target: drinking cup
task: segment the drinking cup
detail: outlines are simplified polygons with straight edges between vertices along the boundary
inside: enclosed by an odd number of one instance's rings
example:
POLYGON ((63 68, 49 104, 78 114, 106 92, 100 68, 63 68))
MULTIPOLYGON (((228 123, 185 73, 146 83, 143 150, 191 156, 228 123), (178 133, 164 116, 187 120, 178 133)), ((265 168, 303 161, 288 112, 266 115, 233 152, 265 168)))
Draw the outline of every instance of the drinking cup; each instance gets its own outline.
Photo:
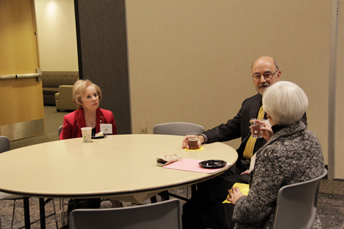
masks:
POLYGON ((200 148, 198 146, 198 136, 197 138, 196 133, 188 133, 188 141, 189 149, 196 149, 200 148))
POLYGON ((263 131, 261 131, 261 127, 264 127, 264 125, 256 121, 264 121, 263 119, 259 119, 253 118, 250 120, 251 126, 251 131, 252 137, 258 138, 262 138, 263 136, 263 131))
POLYGON ((91 142, 92 136, 92 127, 83 127, 82 129, 81 127, 83 141, 84 143, 88 143, 91 142))

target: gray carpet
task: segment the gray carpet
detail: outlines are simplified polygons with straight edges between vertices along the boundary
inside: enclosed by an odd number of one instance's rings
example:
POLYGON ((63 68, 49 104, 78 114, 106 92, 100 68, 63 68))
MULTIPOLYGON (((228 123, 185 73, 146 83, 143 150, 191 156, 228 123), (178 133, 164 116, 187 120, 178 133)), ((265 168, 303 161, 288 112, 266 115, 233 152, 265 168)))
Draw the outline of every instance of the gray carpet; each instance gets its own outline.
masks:
MULTIPOLYGON (((344 223, 344 181, 330 181, 325 179, 321 181, 318 203, 318 214, 319 214, 323 229, 341 229, 344 223)), ((11 142, 11 149, 12 149, 45 142, 58 140, 57 130, 59 126, 63 124, 63 116, 69 112, 57 112, 53 106, 45 106, 46 134, 39 136, 15 141, 11 142)), ((6 229, 10 228, 12 215, 13 201, 0 201, 0 214, 2 229, 6 229)), ((18 200, 16 206, 14 228, 20 228, 24 226, 23 207, 23 200, 18 200)), ((30 198, 30 214, 32 222, 39 219, 38 200, 37 198, 30 198)), ((54 215, 46 219, 47 228, 56 228, 54 215)), ((55 203, 57 212, 58 226, 61 227, 63 226, 60 219, 60 212, 59 205, 60 201, 56 198, 55 203)), ((46 206, 46 215, 53 214, 53 206, 50 201, 46 206)), ((111 203, 108 201, 102 201, 102 207, 105 208, 111 207, 111 203)), ((185 197, 185 189, 178 189, 173 191, 185 197)), ((39 221, 31 226, 31 228, 40 228, 39 221)), ((123 205, 128 206, 132 204, 124 202, 123 205)), ((65 212, 67 207, 64 206, 65 212)), ((65 204, 68 200, 64 200, 65 204)))
MULTIPOLYGON (((323 229, 339 229, 343 226, 344 222, 344 195, 326 193, 320 192, 318 200, 318 214, 320 218, 323 229)), ((5 229, 10 228, 11 222, 12 213, 13 205, 13 201, 0 201, 0 215, 2 223, 2 228, 5 229)), ((15 217, 15 221, 14 228, 21 228, 24 226, 23 207, 23 201, 19 200, 16 205, 15 217)), ((37 198, 30 198, 30 208, 31 222, 37 221, 39 219, 38 200, 37 198)), ((51 217, 46 218, 46 224, 48 229, 56 228, 55 220, 54 216, 49 216, 51 217)), ((57 212, 57 216, 58 224, 59 228, 63 226, 60 215, 59 200, 56 198, 55 203, 57 212)), ((50 201, 46 206, 46 215, 49 215, 53 213, 53 206, 50 201)), ((111 207, 111 201, 103 201, 101 208, 107 208, 111 207)), ((185 194, 185 189, 180 189, 172 191, 181 195, 185 194)), ((40 228, 39 222, 35 222, 37 223, 32 224, 31 228, 40 228)), ((323 187, 329 181, 321 181, 321 187, 323 187)), ((131 206, 132 204, 127 202, 123 202, 123 206, 131 206)), ((64 211, 68 210, 66 204, 64 207, 64 211)), ((67 203, 68 199, 64 199, 64 203, 67 203)))

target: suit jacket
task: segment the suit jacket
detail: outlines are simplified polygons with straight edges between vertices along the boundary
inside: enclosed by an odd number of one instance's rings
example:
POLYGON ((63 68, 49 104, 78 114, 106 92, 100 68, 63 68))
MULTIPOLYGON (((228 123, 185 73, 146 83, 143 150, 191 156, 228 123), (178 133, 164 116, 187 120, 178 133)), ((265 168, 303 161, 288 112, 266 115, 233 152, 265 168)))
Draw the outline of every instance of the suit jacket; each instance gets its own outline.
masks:
MULTIPOLYGON (((259 110, 262 105, 262 95, 258 94, 244 100, 240 109, 236 116, 232 119, 228 120, 227 124, 222 124, 212 129, 208 130, 204 132, 208 139, 207 143, 227 141, 241 137, 241 143, 237 151, 239 159, 243 159, 243 153, 248 139, 251 133, 249 128, 250 124, 250 119, 257 117, 259 110)), ((254 152, 260 149, 266 142, 264 138, 258 138, 254 148, 254 152)), ((305 113, 301 120, 307 125, 307 119, 305 113)))
MULTIPOLYGON (((269 141, 257 152, 255 167, 251 173, 250 190, 248 195, 241 198, 236 202, 233 214, 233 219, 236 223, 235 228, 272 228, 277 197, 279 189, 283 186, 291 184, 306 181, 318 177, 323 173, 324 167, 324 160, 320 142, 312 132, 306 129, 306 125, 299 121, 297 123, 282 129, 273 134, 269 141)), ((315 224, 320 223, 316 221, 315 224)))
MULTIPOLYGON (((62 131, 60 136, 60 140, 72 138, 82 137, 81 129, 82 127, 86 127, 86 124, 83 107, 78 109, 64 116, 64 121, 62 131)), ((117 134, 116 123, 112 112, 108 110, 98 108, 96 111, 96 133, 100 132, 100 124, 104 123, 108 124, 112 124, 112 134, 117 134)))

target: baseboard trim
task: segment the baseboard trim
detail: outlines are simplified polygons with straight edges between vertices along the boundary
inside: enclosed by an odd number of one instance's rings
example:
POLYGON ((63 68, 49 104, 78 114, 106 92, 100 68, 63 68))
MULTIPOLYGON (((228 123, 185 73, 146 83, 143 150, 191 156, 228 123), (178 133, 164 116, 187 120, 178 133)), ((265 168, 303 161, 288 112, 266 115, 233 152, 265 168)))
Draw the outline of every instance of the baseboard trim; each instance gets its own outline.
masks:
POLYGON ((1 125, 0 128, 0 135, 8 137, 10 141, 26 138, 34 136, 41 135, 45 133, 44 124, 44 119, 36 119, 38 120, 34 120, 16 123, 5 125, 1 125))

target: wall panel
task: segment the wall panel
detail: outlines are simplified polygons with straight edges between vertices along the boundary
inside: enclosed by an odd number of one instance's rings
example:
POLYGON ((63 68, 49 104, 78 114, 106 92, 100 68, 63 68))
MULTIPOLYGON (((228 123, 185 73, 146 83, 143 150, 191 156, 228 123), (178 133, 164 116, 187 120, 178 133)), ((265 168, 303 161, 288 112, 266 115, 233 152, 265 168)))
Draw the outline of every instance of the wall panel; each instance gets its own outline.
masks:
POLYGON ((344 0, 339 0, 339 7, 338 22, 337 35, 338 33, 337 42, 337 51, 336 56, 337 54, 336 69, 336 80, 335 84, 336 88, 336 101, 335 106, 336 104, 335 123, 335 140, 334 171, 334 178, 344 179, 344 170, 343 166, 344 162, 344 133, 342 130, 344 127, 344 89, 344 29, 344 0))
POLYGON ((128 74, 127 41, 126 33, 125 0, 104 0, 100 1, 86 0, 75 0, 76 5, 77 29, 78 36, 79 68, 80 77, 91 80, 95 83, 99 85, 103 92, 103 98, 101 102, 100 107, 111 110, 115 117, 117 124, 117 129, 119 134, 131 133, 130 94, 128 74))
POLYGON ((39 67, 36 33, 36 28, 34 8, 34 4, 32 0, 2 0, 0 3, 0 63, 0 75, 15 75, 14 79, 0 79, 0 113, 0 135, 5 135, 11 140, 24 138, 44 133, 44 112, 43 107, 42 84, 37 78, 15 78, 19 74, 31 74, 36 72, 39 67))
POLYGON ((316 133, 322 143, 325 158, 327 158, 328 83, 331 5, 331 1, 315 0, 296 0, 286 1, 264 0, 260 1, 194 0, 185 1, 181 0, 148 0, 142 1, 126 0, 131 100, 133 133, 140 133, 141 129, 147 127, 150 134, 154 125, 161 122, 181 121, 194 122, 209 128, 226 121, 235 115, 244 99, 256 93, 251 80, 250 66, 258 56, 270 55, 276 58, 282 71, 282 80, 293 81, 302 87, 309 96, 310 104, 308 111, 309 128, 316 133))
POLYGON ((77 43, 76 36, 74 5, 74 0, 35 0, 37 20, 38 41, 39 49, 41 71, 78 71, 77 43))

